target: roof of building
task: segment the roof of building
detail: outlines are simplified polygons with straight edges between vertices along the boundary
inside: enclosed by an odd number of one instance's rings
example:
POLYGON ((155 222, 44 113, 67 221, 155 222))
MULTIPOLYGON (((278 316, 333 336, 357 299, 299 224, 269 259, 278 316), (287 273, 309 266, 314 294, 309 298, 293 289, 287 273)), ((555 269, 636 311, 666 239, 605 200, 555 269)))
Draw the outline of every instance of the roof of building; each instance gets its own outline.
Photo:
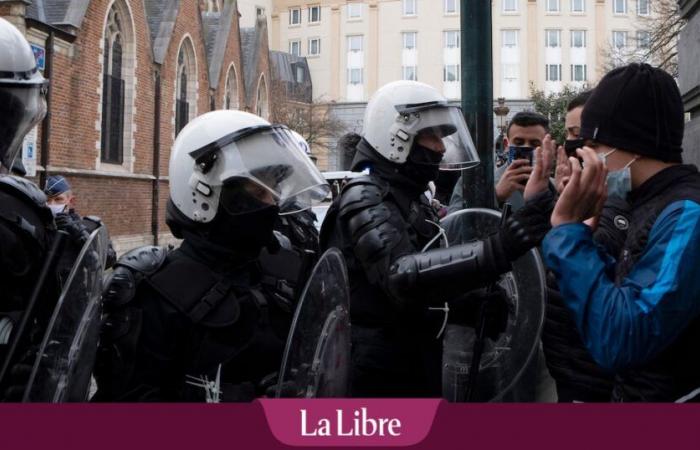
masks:
POLYGON ((159 64, 163 63, 165 59, 172 35, 180 5, 180 0, 144 0, 146 15, 149 26, 152 47, 153 49, 154 61, 159 64))
POLYGON ((312 83, 308 63, 305 57, 296 56, 286 52, 274 51, 270 51, 270 63, 271 75, 274 80, 278 82, 282 82, 286 85, 288 98, 309 103, 312 101, 312 83))
POLYGON ((58 28, 73 28, 77 29, 81 26, 89 4, 89 0, 32 0, 27 7, 27 17, 31 18, 58 28))
POLYGON ((223 60, 224 60, 229 36, 233 27, 234 21, 238 19, 238 9, 236 0, 227 1, 222 12, 218 13, 202 13, 202 21, 209 65, 209 76, 211 85, 214 89, 218 87, 223 60))

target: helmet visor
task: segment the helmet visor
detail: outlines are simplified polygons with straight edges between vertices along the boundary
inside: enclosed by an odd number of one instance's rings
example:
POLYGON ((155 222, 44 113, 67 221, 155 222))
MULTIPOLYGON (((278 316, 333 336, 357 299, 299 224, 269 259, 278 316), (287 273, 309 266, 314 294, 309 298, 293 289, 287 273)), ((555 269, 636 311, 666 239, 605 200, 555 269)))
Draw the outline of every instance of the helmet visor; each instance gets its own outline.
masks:
POLYGON ((221 139, 208 150, 201 149, 192 153, 201 171, 207 171, 208 159, 214 158, 211 168, 213 178, 218 180, 222 188, 221 202, 229 213, 238 214, 249 212, 271 204, 277 204, 284 215, 307 209, 326 198, 330 188, 324 178, 305 153, 300 148, 289 130, 282 126, 262 126, 251 129, 243 130, 221 139), (250 197, 256 200, 250 202, 250 197))
POLYGON ((439 138, 442 142, 441 147, 445 147, 439 165, 441 170, 460 170, 470 168, 478 165, 480 161, 460 108, 453 106, 439 106, 419 111, 420 116, 419 127, 416 131, 418 140, 421 136, 439 138))
POLYGON ((24 137, 44 116, 46 112, 46 106, 42 85, 6 85, 0 84, 0 122, 0 162, 5 170, 9 170, 20 153, 24 137))

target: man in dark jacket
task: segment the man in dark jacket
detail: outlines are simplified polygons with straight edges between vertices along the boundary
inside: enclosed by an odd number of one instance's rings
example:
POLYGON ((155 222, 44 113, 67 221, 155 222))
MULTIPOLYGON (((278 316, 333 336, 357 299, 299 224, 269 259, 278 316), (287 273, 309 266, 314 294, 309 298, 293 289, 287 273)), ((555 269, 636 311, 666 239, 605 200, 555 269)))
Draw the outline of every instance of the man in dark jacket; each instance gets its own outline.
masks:
MULTIPOLYGON (((441 396, 442 342, 439 337, 446 303, 468 301, 462 298, 469 292, 491 284, 511 268, 510 262, 535 246, 548 228, 548 216, 541 218, 543 209, 546 213, 552 199, 545 195, 528 203, 510 219, 504 229, 484 240, 443 249, 439 248, 438 219, 424 194, 429 182, 437 178, 439 167, 457 169, 473 164, 475 157, 461 111, 448 105, 447 100, 432 87, 417 82, 401 81, 388 84, 375 93, 366 110, 362 138, 358 144, 352 171, 369 170, 369 175, 350 180, 330 208, 321 232, 321 248, 338 247, 346 257, 351 287, 352 353, 351 380, 353 397, 392 397, 441 396)), ((499 294, 484 291, 480 293, 498 304, 499 294)), ((539 191, 533 184, 529 190, 539 191)))
POLYGON ((675 401, 700 386, 700 365, 697 361, 697 343, 700 339, 700 278, 697 273, 700 250, 700 176, 694 166, 682 165, 683 109, 680 94, 674 79, 665 72, 644 64, 632 64, 612 71, 602 79, 587 103, 582 116, 581 137, 587 140, 587 147, 576 152, 584 159, 583 169, 576 158, 570 158, 572 175, 552 214, 552 229, 543 242, 543 252, 548 266, 554 271, 565 302, 572 314, 584 342, 598 364, 616 375, 613 399, 621 401, 675 401), (594 243, 591 228, 585 221, 593 226, 609 190, 625 196, 631 207, 630 227, 620 255, 616 259, 594 243))
POLYGON ((167 207, 167 222, 176 237, 184 239, 181 247, 169 253, 157 246, 133 250, 120 259, 109 281, 104 298, 106 317, 96 371, 98 390, 95 400, 107 401, 250 401, 266 392, 275 380, 274 374, 279 368, 295 305, 293 294, 279 278, 268 283, 268 272, 259 259, 264 248, 273 253, 278 245, 273 229, 281 208, 297 207, 304 209, 325 198, 328 191, 325 181, 307 157, 296 148, 287 127, 274 126, 257 116, 239 111, 214 111, 194 119, 182 130, 173 147, 170 164, 170 197, 167 207))

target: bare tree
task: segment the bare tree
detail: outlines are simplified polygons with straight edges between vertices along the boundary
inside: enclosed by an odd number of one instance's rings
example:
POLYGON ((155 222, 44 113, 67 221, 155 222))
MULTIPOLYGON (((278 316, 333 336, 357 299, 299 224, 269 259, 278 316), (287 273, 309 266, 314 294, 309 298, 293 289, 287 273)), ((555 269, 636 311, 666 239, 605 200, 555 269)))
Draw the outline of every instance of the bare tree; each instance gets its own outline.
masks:
POLYGON ((637 16, 637 23, 634 35, 625 40, 621 37, 619 42, 615 42, 615 36, 606 48, 607 61, 605 66, 607 70, 633 62, 643 62, 661 68, 677 78, 678 72, 678 38, 684 23, 680 13, 680 7, 677 0, 649 0, 649 16, 637 16))
POLYGON ((271 90, 271 121, 275 123, 284 124, 304 137, 310 146, 313 155, 328 151, 329 142, 335 142, 346 130, 345 124, 333 115, 329 103, 318 100, 309 102, 299 101, 299 96, 289 92, 288 88, 283 82, 273 83, 271 90))

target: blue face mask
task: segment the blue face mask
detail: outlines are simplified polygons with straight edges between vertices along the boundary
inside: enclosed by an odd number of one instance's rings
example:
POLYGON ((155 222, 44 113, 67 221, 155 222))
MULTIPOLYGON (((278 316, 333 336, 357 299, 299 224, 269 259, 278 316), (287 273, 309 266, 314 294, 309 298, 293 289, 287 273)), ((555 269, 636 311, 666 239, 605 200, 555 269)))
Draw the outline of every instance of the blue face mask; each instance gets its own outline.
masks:
MULTIPOLYGON (((616 196, 622 199, 626 199, 627 196, 632 189, 631 176, 631 165, 639 159, 638 155, 620 170, 609 172, 607 176, 608 196, 616 196)), ((608 156, 618 150, 613 148, 613 150, 603 155, 598 155, 599 159, 607 166, 606 160, 608 156)))

